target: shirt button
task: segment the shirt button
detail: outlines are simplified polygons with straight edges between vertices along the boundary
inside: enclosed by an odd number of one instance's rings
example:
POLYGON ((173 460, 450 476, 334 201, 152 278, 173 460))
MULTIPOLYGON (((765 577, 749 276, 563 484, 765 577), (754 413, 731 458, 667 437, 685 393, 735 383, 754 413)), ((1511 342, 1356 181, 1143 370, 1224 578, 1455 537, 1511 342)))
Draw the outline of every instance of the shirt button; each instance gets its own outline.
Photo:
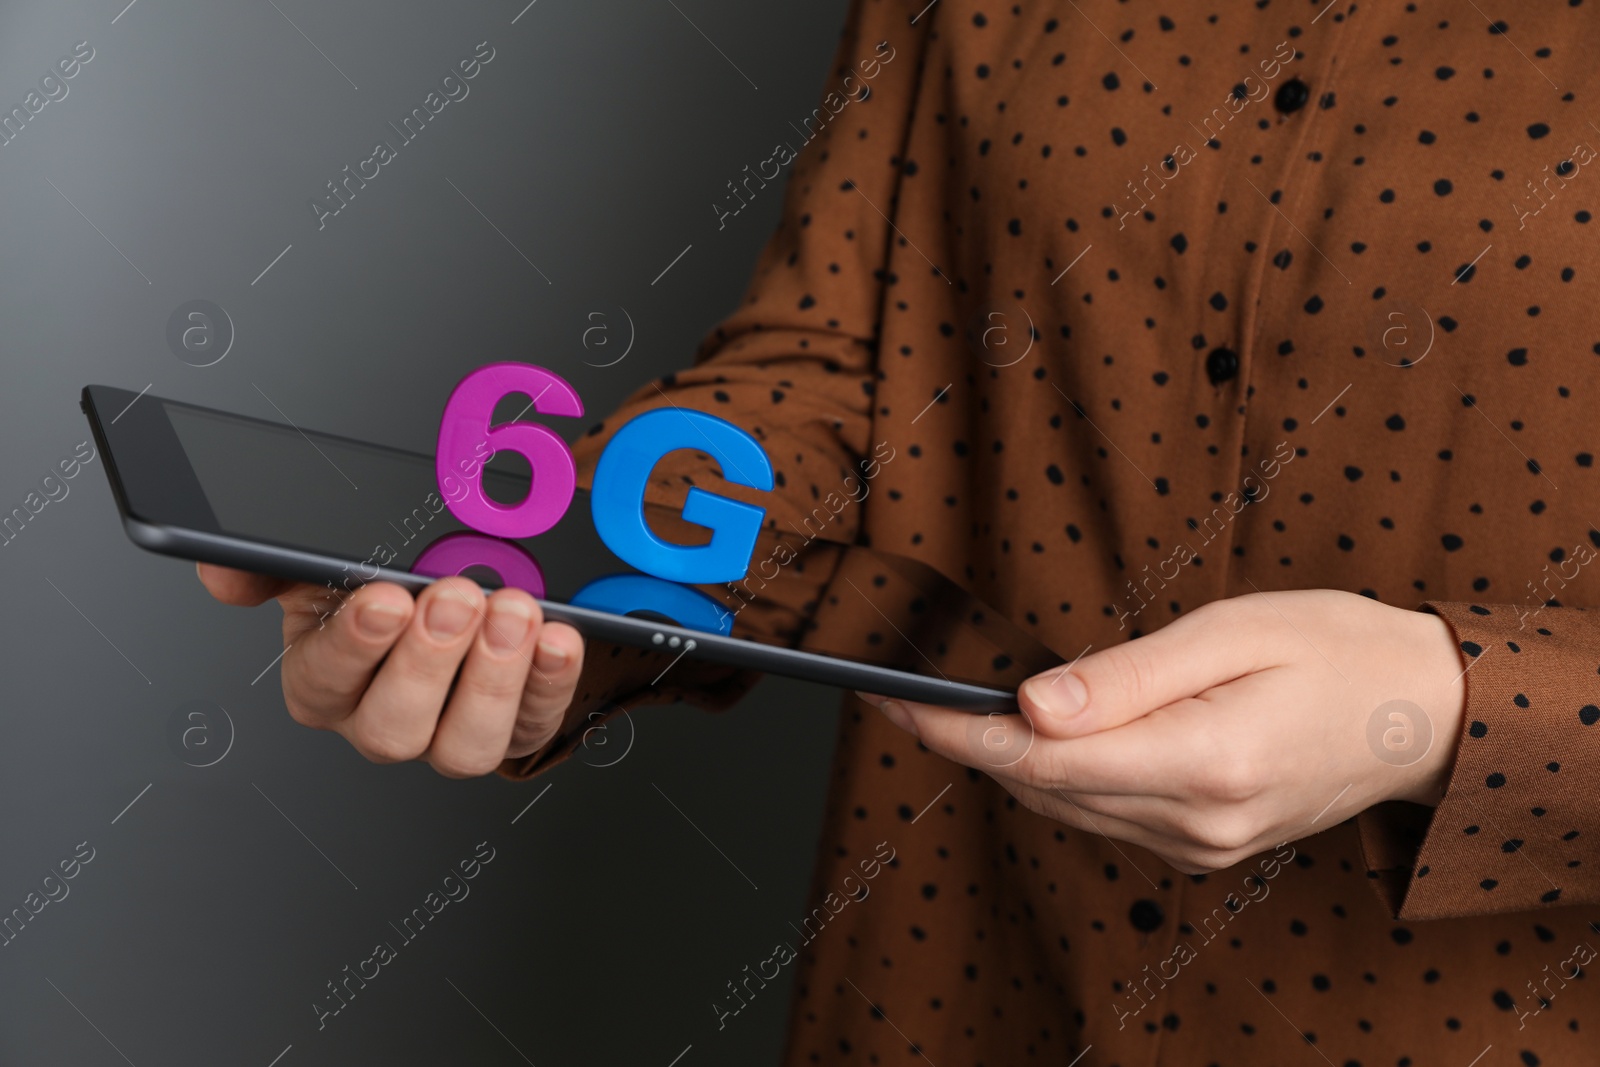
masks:
POLYGON ((1164 913, 1160 906, 1153 900, 1142 898, 1135 901, 1130 909, 1129 916, 1130 923, 1140 932, 1149 933, 1160 927, 1164 921, 1164 913))
POLYGON ((1275 94, 1274 103, 1275 108, 1282 113, 1289 114, 1297 111, 1304 107, 1310 97, 1310 92, 1308 86, 1296 77, 1282 85, 1275 94))
POLYGON ((1239 368, 1239 358, 1234 351, 1225 347, 1219 347, 1212 350, 1206 358, 1206 372, 1213 385, 1221 385, 1237 376, 1239 368))

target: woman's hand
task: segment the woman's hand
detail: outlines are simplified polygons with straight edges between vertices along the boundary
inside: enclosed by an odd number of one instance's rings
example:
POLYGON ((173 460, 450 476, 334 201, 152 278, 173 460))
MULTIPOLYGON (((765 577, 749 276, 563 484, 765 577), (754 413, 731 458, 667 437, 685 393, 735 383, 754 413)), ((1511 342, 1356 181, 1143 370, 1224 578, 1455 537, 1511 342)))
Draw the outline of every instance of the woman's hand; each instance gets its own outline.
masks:
POLYGON ((478 584, 459 577, 434 582, 415 597, 393 582, 368 583, 339 603, 326 587, 290 582, 201 563, 199 577, 213 596, 225 603, 252 606, 276 597, 284 613, 283 693, 290 715, 302 725, 338 732, 369 760, 384 762, 423 759, 447 777, 468 777, 490 773, 506 758, 526 755, 547 743, 559 730, 581 671, 584 647, 581 636, 567 624, 545 621, 534 597, 519 589, 503 588, 486 597, 478 584))
POLYGON ((932 751, 992 775, 1029 808, 1067 824, 1140 845, 1187 874, 1220 869, 1276 844, 1323 830, 1374 804, 1395 798, 1436 805, 1449 778, 1465 704, 1462 657, 1444 620, 1344 592, 1319 590, 1249 595, 1205 605, 1156 632, 1031 678, 1018 690, 1023 716, 980 715, 861 694, 932 751))

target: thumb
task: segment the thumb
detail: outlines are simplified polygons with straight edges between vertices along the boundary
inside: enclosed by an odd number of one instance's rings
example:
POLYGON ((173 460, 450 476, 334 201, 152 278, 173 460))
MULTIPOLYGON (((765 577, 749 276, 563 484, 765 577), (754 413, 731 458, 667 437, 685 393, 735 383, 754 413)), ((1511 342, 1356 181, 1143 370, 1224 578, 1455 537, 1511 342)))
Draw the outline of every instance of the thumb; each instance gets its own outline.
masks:
POLYGON ((1021 684, 1017 701, 1037 732, 1049 738, 1068 739, 1118 727, 1174 702, 1198 694, 1256 670, 1255 640, 1242 640, 1237 628, 1221 623, 1216 612, 1200 609, 1149 635, 1081 657, 1077 662, 1041 673, 1021 684))

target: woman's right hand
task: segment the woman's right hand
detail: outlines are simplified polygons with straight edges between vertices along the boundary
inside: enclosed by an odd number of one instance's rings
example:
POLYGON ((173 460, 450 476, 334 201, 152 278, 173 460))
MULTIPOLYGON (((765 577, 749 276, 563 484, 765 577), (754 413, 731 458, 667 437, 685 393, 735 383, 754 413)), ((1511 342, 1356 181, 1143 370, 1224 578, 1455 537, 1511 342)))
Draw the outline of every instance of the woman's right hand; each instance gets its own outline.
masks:
POLYGON ((198 564, 199 578, 216 600, 246 607, 276 598, 284 614, 283 696, 291 716, 302 725, 338 732, 367 758, 378 763, 422 759, 448 777, 471 777, 493 772, 505 758, 527 755, 549 742, 560 730, 582 668, 584 641, 568 624, 544 620, 538 603, 525 591, 507 587, 487 596, 475 582, 458 577, 437 580, 415 596, 395 583, 374 582, 345 597, 342 606, 332 600, 327 587, 276 579, 208 564, 198 564))

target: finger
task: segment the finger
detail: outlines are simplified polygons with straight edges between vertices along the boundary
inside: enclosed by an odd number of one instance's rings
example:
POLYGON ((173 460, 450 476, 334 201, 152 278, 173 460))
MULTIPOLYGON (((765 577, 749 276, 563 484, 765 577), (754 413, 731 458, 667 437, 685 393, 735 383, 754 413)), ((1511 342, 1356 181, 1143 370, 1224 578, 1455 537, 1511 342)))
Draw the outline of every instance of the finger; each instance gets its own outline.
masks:
POLYGON ((879 707, 890 720, 910 730, 929 749, 956 762, 985 772, 1003 781, 1044 788, 1060 787, 1079 793, 1131 796, 1167 796, 1179 787, 1180 776, 1174 763, 1182 757, 1168 730, 1148 728, 1149 718, 1116 729, 1072 740, 1051 739, 1034 730, 1025 715, 984 715, 891 699, 879 707))
POLYGON ((513 758, 526 755, 544 746, 560 731, 581 675, 585 648, 582 636, 570 625, 559 622, 545 622, 540 629, 536 642, 534 668, 528 674, 511 746, 506 754, 513 758))
MULTIPOLYGON (((378 582, 362 587, 342 610, 326 616, 320 624, 307 616, 307 625, 297 634, 289 634, 290 643, 282 661, 283 691, 288 708, 298 723, 319 728, 332 728, 353 714, 376 670, 413 617, 415 605, 411 594, 394 583, 378 582)), ((286 614, 286 632, 290 625, 286 614)))
POLYGON ((1058 788, 1042 788, 1013 784, 1006 787, 1031 809, 1087 833, 1136 845, 1155 853, 1164 855, 1171 844, 1165 836, 1135 819, 1127 818, 1101 810, 1107 798, 1083 794, 1073 794, 1058 788))
POLYGON ((288 592, 298 583, 207 563, 196 563, 198 577, 209 593, 220 602, 237 606, 255 606, 288 592))
MULTIPOLYGON (((1152 841, 1170 845, 1185 838, 1187 822, 1193 822, 1196 810, 1193 804, 1162 796, 1140 795, 1122 795, 1065 790, 1058 787, 1047 791, 1072 806, 1084 819, 1104 824, 1110 823, 1139 827, 1152 841)), ((1113 834, 1124 840, 1132 840, 1121 834, 1113 834)))
POLYGON ((484 623, 479 627, 447 705, 434 733, 426 758, 437 771, 452 778, 484 775, 495 769, 506 754, 517 719, 527 677, 532 670, 541 609, 532 596, 520 589, 504 588, 489 596, 484 623))
MULTIPOLYGON (((1232 864, 1182 839, 1174 837, 1148 825, 1095 811, 1086 802, 1086 797, 1055 790, 1045 793, 1020 787, 1007 787, 1013 789, 1019 800, 1032 810, 1038 811, 1050 818, 1111 841, 1119 854, 1152 888, 1156 888, 1155 878, 1136 859, 1115 843, 1121 841, 1142 849, 1181 873, 1193 875, 1211 872, 1232 864), (1050 805, 1041 809, 1039 803, 1050 805)), ((1152 868, 1155 874, 1160 876, 1162 868, 1152 868)))
POLYGON ((1082 823, 1119 839, 1131 841, 1159 855, 1181 870, 1214 870, 1233 865, 1246 857, 1283 840, 1316 831, 1316 827, 1263 815, 1244 806, 1197 803, 1196 798, 1130 797, 1066 792, 1057 788, 1051 792, 1073 806, 1082 823))
MULTIPOLYGON (((999 713, 983 714, 888 698, 858 691, 857 696, 875 707, 895 725, 917 737, 925 747, 956 762, 988 773, 1002 780, 1028 784, 1040 761, 1033 751, 1037 744, 1045 742, 1033 729, 1025 715, 999 713)), ((1031 784, 1047 784, 1041 779, 1031 784)))
POLYGON ((1268 664, 1262 660, 1265 642, 1249 608, 1232 601, 1205 606, 1153 633, 1083 657, 1075 663, 1031 677, 1019 688, 1018 703, 1041 735, 1065 739, 1114 728, 1185 697, 1197 695, 1268 664))
POLYGON ((482 624, 485 596, 479 585, 465 578, 447 577, 432 583, 418 595, 413 616, 348 719, 338 725, 339 732, 366 757, 378 762, 393 762, 418 758, 428 750, 453 680, 482 624))

